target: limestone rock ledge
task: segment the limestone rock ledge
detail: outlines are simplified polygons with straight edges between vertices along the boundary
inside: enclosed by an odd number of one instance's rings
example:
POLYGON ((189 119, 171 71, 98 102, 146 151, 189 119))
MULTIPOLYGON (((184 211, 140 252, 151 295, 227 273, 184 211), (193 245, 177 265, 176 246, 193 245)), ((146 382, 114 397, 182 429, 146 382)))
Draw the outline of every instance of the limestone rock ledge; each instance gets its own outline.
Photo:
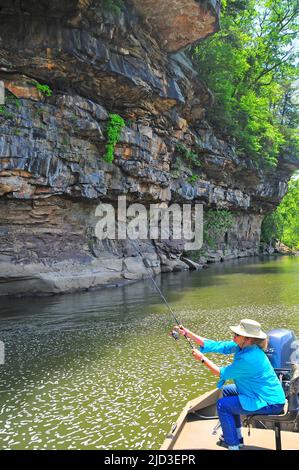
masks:
POLYGON ((6 261, 0 256, 1 271, 0 274, 0 295, 46 295, 64 293, 69 293, 80 290, 90 290, 94 288, 123 285, 121 284, 130 280, 140 280, 159 273, 159 269, 145 268, 141 258, 111 258, 96 260, 87 265, 79 261, 77 263, 74 259, 54 262, 46 264, 39 262, 27 264, 22 263, 14 264, 6 256, 6 261))

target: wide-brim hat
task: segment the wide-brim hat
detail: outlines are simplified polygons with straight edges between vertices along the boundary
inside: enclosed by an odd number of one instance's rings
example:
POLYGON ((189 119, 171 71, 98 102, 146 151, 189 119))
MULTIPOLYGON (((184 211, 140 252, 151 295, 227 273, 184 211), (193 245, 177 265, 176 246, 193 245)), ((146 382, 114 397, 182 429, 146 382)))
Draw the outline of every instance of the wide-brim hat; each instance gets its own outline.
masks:
POLYGON ((240 321, 239 325, 235 326, 231 326, 230 329, 235 333, 242 336, 247 337, 251 337, 256 338, 263 339, 267 338, 267 334, 261 330, 261 324, 253 320, 248 319, 244 319, 240 321))

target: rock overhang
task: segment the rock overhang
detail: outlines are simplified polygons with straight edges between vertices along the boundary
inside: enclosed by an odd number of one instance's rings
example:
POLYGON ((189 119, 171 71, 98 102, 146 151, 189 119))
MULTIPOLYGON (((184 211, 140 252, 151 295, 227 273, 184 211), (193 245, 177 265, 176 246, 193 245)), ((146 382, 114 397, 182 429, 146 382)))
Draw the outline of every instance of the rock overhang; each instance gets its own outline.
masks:
POLYGON ((220 2, 217 0, 157 0, 130 0, 136 9, 141 15, 146 23, 150 25, 153 31, 158 37, 162 48, 168 52, 176 52, 191 44, 203 39, 219 30, 219 22, 220 2))

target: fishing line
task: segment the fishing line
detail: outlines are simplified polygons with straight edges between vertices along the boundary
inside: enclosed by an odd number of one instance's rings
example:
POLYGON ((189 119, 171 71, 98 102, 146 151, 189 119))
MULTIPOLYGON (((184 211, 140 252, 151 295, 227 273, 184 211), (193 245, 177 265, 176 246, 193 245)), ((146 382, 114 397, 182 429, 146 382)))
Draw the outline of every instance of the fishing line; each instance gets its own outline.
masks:
MULTIPOLYGON (((149 274, 149 276, 157 291, 165 304, 168 308, 177 325, 180 327, 181 323, 178 320, 167 300, 151 274, 149 274)), ((171 333, 171 336, 176 340, 180 339, 179 338, 179 333, 177 333, 174 329, 171 333)), ((184 334, 185 339, 187 340, 191 348, 194 349, 194 347, 190 339, 187 335, 188 334, 184 334)), ((138 249, 137 250, 144 264, 144 259, 142 255, 138 249)))

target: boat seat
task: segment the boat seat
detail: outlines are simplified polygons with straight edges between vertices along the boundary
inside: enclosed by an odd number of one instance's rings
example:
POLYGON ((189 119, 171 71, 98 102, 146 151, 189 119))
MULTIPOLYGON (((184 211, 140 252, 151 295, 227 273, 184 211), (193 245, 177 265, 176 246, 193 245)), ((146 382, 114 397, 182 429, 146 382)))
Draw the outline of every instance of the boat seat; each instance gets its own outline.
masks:
POLYGON ((276 450, 281 450, 281 424, 295 422, 298 416, 299 410, 299 401, 298 397, 299 389, 299 364, 292 364, 292 374, 289 385, 289 390, 286 397, 287 401, 287 406, 283 413, 276 415, 267 415, 257 414, 247 415, 244 421, 244 424, 249 426, 253 421, 257 421, 264 424, 265 422, 274 424, 275 438, 276 446, 276 450))

